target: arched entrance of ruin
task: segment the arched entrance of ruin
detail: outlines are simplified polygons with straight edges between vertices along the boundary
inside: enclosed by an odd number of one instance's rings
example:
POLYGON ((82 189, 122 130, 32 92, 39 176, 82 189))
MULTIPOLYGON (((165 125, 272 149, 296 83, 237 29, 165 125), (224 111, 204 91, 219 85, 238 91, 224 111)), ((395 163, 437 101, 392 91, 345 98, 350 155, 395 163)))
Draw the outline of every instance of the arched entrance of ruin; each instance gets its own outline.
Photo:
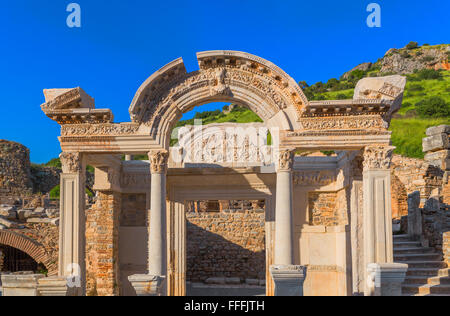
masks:
POLYGON ((147 127, 150 134, 159 146, 168 150, 172 130, 183 114, 198 106, 213 102, 227 102, 246 107, 256 113, 265 123, 268 128, 277 128, 281 130, 294 130, 298 125, 298 116, 308 102, 306 97, 294 79, 274 64, 257 56, 246 53, 233 51, 206 51, 197 54, 200 70, 191 73, 187 73, 182 59, 180 58, 170 63, 158 71, 146 80, 137 91, 129 110, 132 121, 147 127))
MULTIPOLYGON (((298 117, 308 102, 300 87, 288 74, 272 63, 259 57, 247 53, 232 51, 208 51, 197 54, 200 70, 188 74, 181 58, 170 63, 148 78, 137 91, 129 110, 132 121, 140 124, 140 128, 145 127, 155 142, 151 147, 169 150, 172 130, 183 115, 198 106, 213 102, 228 102, 249 108, 264 121, 264 125, 271 131, 273 135, 278 135, 277 131, 288 131, 298 128, 298 117)), ((168 295, 186 295, 186 224, 185 201, 200 199, 202 194, 191 192, 182 198, 171 196, 168 203, 169 212, 168 268, 168 295)), ((273 241, 274 225, 274 213, 271 193, 266 192, 271 190, 266 187, 263 194, 247 183, 236 196, 229 192, 225 188, 219 189, 220 195, 227 195, 226 199, 243 199, 252 198, 265 200, 268 206, 266 235, 266 240, 273 241)), ((270 281, 269 268, 273 261, 273 244, 267 246, 266 279, 270 281)), ((271 281, 267 283, 267 295, 273 295, 273 285, 271 281)))
POLYGON ((2 251, 3 263, 3 270, 7 272, 30 271, 36 271, 42 268, 46 269, 49 275, 57 275, 57 270, 54 263, 53 265, 45 250, 44 246, 28 237, 15 232, 5 231, 0 231, 0 247, 2 251))

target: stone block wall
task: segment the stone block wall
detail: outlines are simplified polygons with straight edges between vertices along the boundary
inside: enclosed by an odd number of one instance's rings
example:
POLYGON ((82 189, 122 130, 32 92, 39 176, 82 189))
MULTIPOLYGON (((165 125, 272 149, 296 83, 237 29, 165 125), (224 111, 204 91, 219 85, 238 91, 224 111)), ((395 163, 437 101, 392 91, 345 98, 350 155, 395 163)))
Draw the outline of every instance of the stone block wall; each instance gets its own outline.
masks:
POLYGON ((86 292, 88 296, 115 296, 119 295, 120 283, 119 279, 118 244, 119 233, 118 232, 121 203, 121 194, 113 192, 97 192, 97 200, 90 210, 87 210, 86 223, 86 263, 87 285, 86 292))
POLYGON ((208 278, 221 277, 230 277, 239 278, 243 281, 247 279, 265 279, 266 270, 265 263, 265 209, 244 210, 224 210, 220 212, 187 212, 187 280, 194 282, 205 282, 208 278))
POLYGON ((443 251, 444 259, 448 266, 449 268, 450 266, 450 231, 443 233, 443 251))
POLYGON ((337 192, 311 192, 308 194, 309 206, 309 217, 311 226, 325 226, 329 227, 343 225, 347 224, 347 201, 346 190, 341 190, 337 192))
POLYGON ((17 194, 21 195, 32 190, 32 185, 30 175, 30 161, 28 148, 18 143, 8 141, 4 140, 0 140, 0 193, 7 194, 17 194))

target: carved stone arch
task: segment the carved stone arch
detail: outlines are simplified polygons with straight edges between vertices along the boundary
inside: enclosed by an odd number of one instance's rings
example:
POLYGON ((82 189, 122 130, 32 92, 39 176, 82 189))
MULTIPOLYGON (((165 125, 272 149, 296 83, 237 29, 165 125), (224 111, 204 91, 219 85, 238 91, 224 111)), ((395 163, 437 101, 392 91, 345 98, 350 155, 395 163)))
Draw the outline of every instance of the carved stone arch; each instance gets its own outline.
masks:
POLYGON ((44 246, 36 241, 28 237, 21 234, 15 232, 5 231, 0 231, 0 245, 10 246, 19 250, 27 254, 32 258, 39 264, 43 264, 48 270, 48 274, 51 276, 57 275, 57 265, 53 263, 50 257, 47 253, 44 246))
POLYGON ((138 90, 130 108, 130 115, 133 122, 145 125, 149 128, 150 134, 161 147, 168 148, 170 141, 170 133, 173 127, 183 114, 200 105, 212 102, 231 102, 247 107, 256 113, 266 124, 270 128, 278 128, 282 130, 294 130, 300 114, 308 103, 307 99, 301 89, 295 81, 281 69, 272 63, 261 58, 247 53, 232 51, 208 51, 197 54, 200 70, 188 74, 181 58, 169 63, 146 80, 138 90))

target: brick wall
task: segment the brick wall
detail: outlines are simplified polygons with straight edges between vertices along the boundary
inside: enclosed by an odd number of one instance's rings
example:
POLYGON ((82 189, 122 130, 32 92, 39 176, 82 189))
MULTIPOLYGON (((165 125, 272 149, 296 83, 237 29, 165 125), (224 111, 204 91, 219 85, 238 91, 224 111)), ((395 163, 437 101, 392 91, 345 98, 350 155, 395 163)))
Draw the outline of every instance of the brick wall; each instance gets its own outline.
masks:
POLYGON ((98 192, 96 203, 87 211, 86 222, 86 261, 87 287, 86 291, 88 296, 110 296, 119 295, 119 275, 118 252, 118 235, 119 217, 121 205, 121 196, 119 193, 107 192, 98 192))
POLYGON ((238 277, 244 280, 248 278, 265 279, 265 214, 264 209, 254 210, 224 210, 220 212, 187 212, 187 281, 202 282, 211 277, 238 277))

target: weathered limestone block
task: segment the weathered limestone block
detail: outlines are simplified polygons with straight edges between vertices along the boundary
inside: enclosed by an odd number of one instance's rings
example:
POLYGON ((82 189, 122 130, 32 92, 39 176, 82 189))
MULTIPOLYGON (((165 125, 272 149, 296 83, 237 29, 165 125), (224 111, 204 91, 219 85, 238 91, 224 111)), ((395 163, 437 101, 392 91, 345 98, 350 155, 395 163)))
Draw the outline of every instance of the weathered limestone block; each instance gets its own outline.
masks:
POLYGON ((450 146, 449 135, 444 133, 440 133, 442 134, 437 134, 423 139, 423 151, 426 152, 437 151, 441 150, 450 149, 450 146))
POLYGON ((408 196, 408 234, 412 239, 416 240, 420 240, 422 233, 422 216, 420 206, 420 192, 416 191, 408 196))
POLYGON ((166 278, 163 276, 141 275, 133 275, 128 277, 129 280, 136 292, 137 296, 162 296, 165 288, 165 284, 166 278))
POLYGON ((1 216, 9 220, 16 220, 17 218, 17 213, 14 208, 15 207, 5 207, 0 209, 0 216, 1 216))
POLYGON ((82 89, 78 87, 79 88, 65 89, 44 89, 43 91, 45 98, 46 103, 42 105, 43 110, 44 109, 50 108, 55 109, 80 108, 86 108, 93 109, 95 105, 94 99, 90 96, 82 89))
POLYGON ((425 156, 425 161, 429 164, 443 170, 450 170, 450 150, 442 150, 434 152, 428 153, 425 156))
POLYGON ((37 280, 38 284, 37 283, 38 296, 50 297, 54 297, 75 296, 75 291, 68 286, 67 278, 57 277, 51 277, 49 278, 41 278, 37 280))
POLYGON ((2 217, 0 217, 0 225, 2 225, 8 228, 16 228, 18 227, 17 223, 13 222, 2 217))
POLYGON ((408 268, 408 264, 391 263, 387 263, 383 264, 379 263, 372 263, 374 264, 369 264, 367 269, 368 275, 368 279, 367 279, 369 291, 368 296, 402 296, 402 283, 404 282, 408 268))
POLYGON ((3 296, 38 296, 38 280, 45 277, 44 275, 40 274, 36 274, 18 275, 13 274, 9 275, 2 275, 1 278, 2 278, 3 296))
POLYGON ((393 100, 403 93, 406 82, 406 77, 397 75, 392 76, 378 77, 374 77, 364 78, 357 83, 354 94, 354 99, 389 99, 393 100))
POLYGON ((303 286, 306 275, 306 267, 302 266, 286 265, 275 265, 270 267, 270 272, 275 284, 275 296, 303 296, 303 286))
POLYGON ((428 128, 426 132, 427 137, 428 136, 432 136, 442 134, 450 134, 450 126, 448 125, 439 125, 441 126, 436 126, 428 128))

